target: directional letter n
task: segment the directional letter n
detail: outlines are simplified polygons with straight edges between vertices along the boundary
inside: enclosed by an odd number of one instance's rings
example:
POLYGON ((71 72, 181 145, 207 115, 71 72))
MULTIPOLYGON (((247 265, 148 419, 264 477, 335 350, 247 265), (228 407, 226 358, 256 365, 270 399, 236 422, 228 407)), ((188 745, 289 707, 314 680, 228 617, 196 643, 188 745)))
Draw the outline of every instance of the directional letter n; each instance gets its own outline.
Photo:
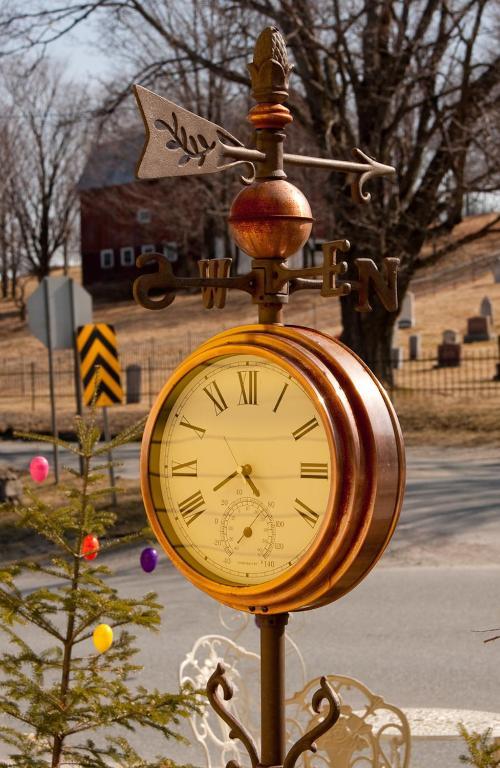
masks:
POLYGON ((375 292, 379 298, 386 310, 390 312, 394 312, 398 309, 397 286, 397 269, 400 262, 398 258, 391 257, 383 259, 382 272, 380 272, 375 264, 371 259, 361 258, 356 259, 355 263, 358 270, 359 278, 358 287, 358 305, 354 308, 360 312, 367 312, 372 310, 368 296, 371 281, 373 283, 375 292))

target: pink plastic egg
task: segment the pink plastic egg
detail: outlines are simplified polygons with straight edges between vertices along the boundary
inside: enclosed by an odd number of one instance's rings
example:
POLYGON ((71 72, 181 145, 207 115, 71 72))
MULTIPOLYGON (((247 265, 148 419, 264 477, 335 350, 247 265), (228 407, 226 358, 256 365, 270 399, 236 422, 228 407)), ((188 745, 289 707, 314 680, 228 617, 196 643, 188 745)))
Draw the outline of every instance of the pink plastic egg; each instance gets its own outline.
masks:
POLYGON ((41 483, 45 481, 48 475, 49 471, 49 464, 46 458, 42 456, 35 456, 31 461, 29 466, 31 478, 37 483, 41 483))

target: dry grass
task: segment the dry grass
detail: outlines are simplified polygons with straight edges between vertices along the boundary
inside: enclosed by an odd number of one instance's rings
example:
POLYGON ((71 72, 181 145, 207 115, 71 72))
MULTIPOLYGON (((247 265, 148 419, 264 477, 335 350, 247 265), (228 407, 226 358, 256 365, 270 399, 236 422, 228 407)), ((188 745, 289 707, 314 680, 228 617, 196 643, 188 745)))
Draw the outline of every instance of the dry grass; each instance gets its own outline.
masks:
MULTIPOLYGON (((17 525, 18 517, 14 511, 4 508, 0 515, 0 538, 2 542, 2 564, 20 560, 24 558, 35 559, 44 559, 51 551, 51 544, 38 534, 25 528, 21 528, 17 525)), ((111 533, 112 537, 118 537, 133 533, 138 533, 144 530, 147 524, 143 504, 138 487, 137 482, 132 480, 118 480, 117 505, 113 506, 111 502, 111 497, 103 497, 96 505, 112 511, 117 515, 117 522, 111 533)), ((61 505, 63 500, 61 488, 49 483, 35 487, 27 472, 20 475, 24 488, 34 490, 38 497, 48 505, 54 508, 61 505)), ((68 475, 63 473, 63 482, 68 482, 68 475)), ((29 500, 25 493, 24 500, 27 504, 29 500)), ((144 536, 139 540, 144 543, 144 536)))
MULTIPOLYGON (((191 338, 194 345, 220 331, 236 325, 256 322, 256 309, 246 295, 235 293, 230 295, 224 311, 202 309, 199 295, 180 295, 169 309, 157 312, 148 311, 129 301, 95 305, 94 321, 113 324, 116 330, 121 353, 128 362, 151 345, 183 357, 187 352, 186 339, 191 338)), ((422 397, 414 399, 399 397, 396 404, 407 438, 412 442, 498 441, 500 437, 497 412, 492 400, 484 402, 436 396, 431 399, 422 397)), ((416 327, 408 330, 397 330, 394 344, 407 350, 409 334, 421 333, 423 355, 434 355, 445 329, 453 329, 464 335, 467 317, 478 314, 481 300, 486 294, 490 298, 499 315, 495 333, 500 329, 500 284, 495 284, 491 273, 487 272, 474 280, 441 287, 436 283, 435 292, 416 296, 416 327)), ((340 333, 340 301, 323 299, 315 292, 304 292, 293 296, 285 312, 288 324, 310 325, 333 335, 340 333)), ((10 358, 29 360, 45 354, 44 347, 19 320, 14 304, 5 302, 0 305, 0 356, 4 362, 10 358)), ((29 397, 17 400, 4 399, 0 415, 0 434, 15 429, 45 431, 51 429, 48 404, 42 404, 42 394, 38 392, 35 412, 30 410, 29 397)), ((441 267, 469 260, 486 252, 500 251, 500 234, 492 233, 486 240, 469 245, 447 258, 441 267)), ((110 419, 113 432, 146 414, 150 402, 146 401, 139 405, 110 408, 110 419)), ((59 430, 70 431, 73 414, 73 400, 59 400, 58 409, 59 430)), ((484 351, 497 354, 497 339, 464 347, 464 353, 484 351)), ((488 217, 475 217, 459 226, 455 234, 460 236, 483 224, 488 217)), ((154 378, 152 389, 157 390, 161 382, 154 378)), ((28 293, 37 286, 34 282, 28 289, 28 293)), ((78 280, 77 270, 71 275, 78 280)))

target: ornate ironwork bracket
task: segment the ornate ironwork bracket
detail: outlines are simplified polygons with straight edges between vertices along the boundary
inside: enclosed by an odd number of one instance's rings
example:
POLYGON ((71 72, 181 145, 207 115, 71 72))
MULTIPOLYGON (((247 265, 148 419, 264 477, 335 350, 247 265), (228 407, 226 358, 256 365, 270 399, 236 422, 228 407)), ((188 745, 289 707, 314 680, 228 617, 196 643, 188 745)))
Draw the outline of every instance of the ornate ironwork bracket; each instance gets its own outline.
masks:
POLYGON ((199 260, 200 277, 175 277, 170 263, 162 254, 149 253, 138 256, 137 263, 138 268, 156 264, 158 268, 156 272, 143 275, 136 280, 133 287, 135 300, 144 308, 156 310, 165 308, 172 303, 178 291, 201 288, 204 307, 209 308, 224 308, 228 290, 239 290, 250 294, 254 304, 288 304, 289 295, 300 290, 320 290, 322 297, 344 296, 355 290, 359 295, 356 311, 365 312, 372 309, 368 299, 370 285, 388 311, 397 311, 397 275, 398 259, 389 257, 383 260, 381 272, 372 260, 360 258, 354 261, 360 279, 338 282, 337 277, 347 272, 347 262, 336 262, 337 251, 346 252, 350 246, 348 240, 339 240, 323 244, 323 261, 320 266, 301 269, 290 269, 274 259, 257 259, 252 262, 252 270, 244 275, 229 277, 231 259, 199 260))
MULTIPOLYGON (((319 689, 314 693, 312 700, 312 709, 317 715, 321 714, 322 703, 326 701, 329 706, 328 710, 323 719, 293 745, 287 753, 282 768, 293 768, 302 753, 308 750, 314 753, 317 751, 316 740, 334 726, 340 715, 341 702, 339 697, 328 683, 325 677, 321 677, 319 689)), ((249 756, 253 768, 262 768, 255 743, 243 725, 228 711, 219 695, 218 690, 222 689, 224 701, 230 701, 233 696, 233 690, 225 675, 225 667, 219 662, 207 683, 207 696, 212 707, 217 714, 230 728, 229 736, 242 742, 249 756)), ((240 768, 239 764, 232 760, 227 763, 226 768, 240 768)))
POLYGON ((320 714, 323 701, 328 701, 329 708, 323 720, 313 727, 309 732, 305 734, 291 747, 286 756, 284 761, 283 768, 294 768, 295 764, 302 753, 308 750, 314 753, 317 751, 316 740, 334 726, 340 715, 341 709, 341 702, 339 697, 328 683, 325 677, 322 677, 320 681, 320 687, 314 694, 312 700, 312 706, 313 710, 316 714, 320 714))
MULTIPOLYGON (((230 730, 229 735, 231 739, 239 739, 244 746, 249 756, 251 762, 252 768, 257 768, 260 764, 256 745, 253 740, 244 727, 228 710, 224 705, 218 693, 218 688, 222 689, 224 701, 228 701, 232 699, 233 695, 233 691, 232 687, 225 677, 225 667, 219 662, 215 670, 210 677, 207 683, 207 696, 212 707, 221 719, 229 726, 230 730)), ((240 768, 236 762, 231 760, 227 763, 226 768, 240 768)))

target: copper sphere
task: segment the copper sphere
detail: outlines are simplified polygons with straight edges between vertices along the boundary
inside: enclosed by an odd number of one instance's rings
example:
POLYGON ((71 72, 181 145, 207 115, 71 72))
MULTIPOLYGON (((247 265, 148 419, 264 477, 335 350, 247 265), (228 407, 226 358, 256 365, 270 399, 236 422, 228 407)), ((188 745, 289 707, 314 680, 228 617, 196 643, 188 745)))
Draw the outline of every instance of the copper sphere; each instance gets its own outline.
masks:
POLYGON ((313 220, 311 210, 307 199, 297 187, 282 179, 270 179, 255 182, 240 192, 233 202, 230 213, 229 224, 232 236, 238 246, 251 257, 257 259, 275 258, 283 260, 295 253, 303 246, 309 237, 313 220))

